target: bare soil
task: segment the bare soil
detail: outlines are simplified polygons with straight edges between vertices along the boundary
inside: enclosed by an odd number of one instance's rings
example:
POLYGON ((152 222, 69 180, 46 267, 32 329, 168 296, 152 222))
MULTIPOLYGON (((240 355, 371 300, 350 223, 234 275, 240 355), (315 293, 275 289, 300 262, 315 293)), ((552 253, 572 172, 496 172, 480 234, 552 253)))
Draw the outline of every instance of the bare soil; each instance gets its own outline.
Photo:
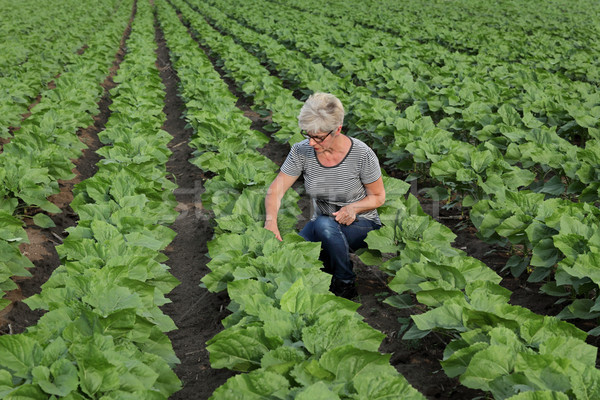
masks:
MULTIPOLYGON (((172 178, 179 186, 175 193, 180 215, 171 227, 177 234, 174 240, 164 252, 169 258, 168 264, 173 274, 182 283, 169 294, 171 303, 162 307, 163 311, 173 319, 179 329, 168 333, 180 362, 175 371, 183 383, 183 389, 172 396, 171 400, 206 399, 235 372, 211 368, 205 342, 223 329, 220 322, 228 313, 226 308, 229 301, 226 294, 213 294, 199 286, 201 278, 208 272, 207 243, 213 236, 210 211, 203 209, 200 197, 206 177, 203 171, 191 164, 192 150, 187 144, 192 134, 182 117, 184 107, 177 90, 179 82, 176 73, 171 67, 169 55, 161 31, 156 29, 157 62, 166 91, 164 112, 167 118, 163 128, 174 137, 169 146, 173 153, 167 165, 172 178)), ((449 339, 433 333, 420 340, 401 340, 402 322, 418 309, 399 310, 382 302, 390 291, 382 273, 375 268, 367 267, 354 256, 355 270, 358 276, 359 312, 369 324, 387 335, 380 348, 381 352, 392 354, 391 363, 412 385, 429 399, 473 399, 486 394, 460 385, 457 379, 450 379, 444 373, 439 363, 449 339)), ((40 291, 40 287, 60 263, 55 248, 66 235, 65 228, 77 224, 77 218, 68 205, 72 197, 71 191, 73 184, 94 174, 99 157, 93 151, 100 146, 97 134, 103 127, 109 115, 110 98, 106 94, 100 103, 101 113, 97 116, 95 125, 79 133, 80 137, 90 147, 76 163, 77 179, 61 183, 61 193, 52 199, 65 211, 52 217, 57 226, 48 230, 28 225, 27 230, 31 243, 21 249, 35 264, 32 278, 18 280, 19 289, 10 294, 13 304, 0 317, 0 334, 21 333, 42 315, 41 311, 29 309, 21 300, 40 291)), ((433 204, 421 198, 424 209, 433 214, 458 235, 454 245, 497 271, 501 270, 508 258, 506 252, 478 240, 473 227, 461 217, 459 210, 441 210, 440 214, 434 213, 433 204)), ((538 286, 527 283, 524 278, 513 278, 508 272, 499 272, 504 278, 502 284, 513 292, 511 303, 529 308, 539 314, 554 315, 561 309, 554 304, 556 299, 538 293, 538 286)), ((259 130, 271 120, 252 111, 250 101, 237 92, 233 84, 228 82, 231 89, 239 98, 238 106, 253 123, 252 128, 259 130)), ((261 152, 279 164, 283 162, 289 147, 271 141, 261 152)), ((107 91, 111 86, 110 79, 105 83, 107 91)), ((122 57, 122 53, 116 60, 117 65, 122 57)))

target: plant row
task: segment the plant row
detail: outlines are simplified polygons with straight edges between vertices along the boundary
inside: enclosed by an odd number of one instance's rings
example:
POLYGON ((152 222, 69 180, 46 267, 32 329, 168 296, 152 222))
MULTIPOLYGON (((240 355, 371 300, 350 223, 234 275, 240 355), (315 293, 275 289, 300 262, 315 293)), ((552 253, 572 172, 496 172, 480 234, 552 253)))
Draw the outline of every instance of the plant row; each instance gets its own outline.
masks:
POLYGON ((254 149, 265 145, 266 137, 250 129, 251 123, 235 105, 237 100, 167 3, 159 2, 159 17, 178 74, 182 83, 182 96, 187 105, 186 118, 197 134, 190 143, 197 149, 193 163, 217 175, 206 183, 202 201, 215 213, 216 237, 209 243, 210 273, 202 279, 209 291, 227 290, 232 303, 228 306, 232 314, 222 321, 226 329, 208 341, 211 363, 216 368, 227 368, 248 373, 235 376, 214 392, 213 398, 256 398, 307 399, 316 396, 330 398, 379 398, 389 395, 423 399, 389 363, 389 356, 377 352, 384 335, 367 326, 356 312, 357 304, 328 293, 328 275, 320 271, 318 259, 319 244, 306 242, 292 231, 300 211, 297 205, 298 195, 291 192, 284 197, 280 225, 285 240, 279 242, 272 233, 264 229, 264 194, 276 174, 277 166, 254 149))
MULTIPOLYGON (((104 25, 121 5, 123 1, 111 0, 97 4, 85 3, 69 0, 43 4, 33 1, 20 2, 17 8, 13 3, 3 2, 0 7, 4 6, 0 13, 3 17, 3 22, 0 28, 0 37, 10 39, 0 43, 0 87, 2 91, 0 102, 0 138, 10 138, 12 132, 19 127, 22 119, 38 95, 43 96, 45 91, 52 90, 46 86, 62 72, 72 70, 81 52, 85 51, 84 47, 92 37, 98 25, 104 25)), ((96 45, 90 41, 89 46, 96 45)))
POLYGON ((62 262, 42 288, 42 292, 26 300, 29 307, 47 310, 38 323, 22 334, 0 336, 0 397, 4 399, 44 399, 53 398, 76 399, 166 399, 181 386, 172 368, 179 361, 165 332, 175 329, 175 325, 158 307, 169 301, 164 296, 178 284, 163 262, 167 259, 161 252, 176 235, 167 227, 177 216, 173 191, 176 185, 168 179, 165 165, 170 153, 167 144, 173 137, 160 129, 165 119, 163 112, 165 91, 155 63, 154 20, 150 4, 140 0, 136 5, 137 9, 127 46, 128 52, 114 80, 120 85, 111 90, 112 113, 99 139, 106 145, 97 152, 102 156, 96 174, 75 186, 72 208, 79 216, 78 226, 68 229, 69 235, 57 249, 62 262))
MULTIPOLYGON (((431 176, 444 185, 445 199, 448 191, 460 195, 463 207, 470 207, 482 199, 481 208, 489 204, 486 200, 502 202, 513 200, 509 193, 528 187, 534 188, 544 196, 563 191, 565 186, 551 179, 545 182, 534 182, 536 175, 529 170, 511 164, 506 161, 496 146, 490 143, 483 143, 477 146, 455 139, 451 133, 436 126, 430 117, 423 116, 417 106, 412 106, 401 112, 396 110, 395 104, 385 100, 372 97, 372 93, 364 87, 358 87, 332 73, 320 64, 316 64, 300 53, 286 48, 268 36, 243 27, 216 9, 196 1, 193 5, 218 28, 228 33, 286 79, 310 90, 322 90, 336 93, 349 108, 348 131, 371 143, 377 152, 384 155, 388 164, 394 166, 404 163, 417 167, 423 176, 431 176)), ((574 276, 570 280, 584 280, 589 285, 578 285, 573 293, 570 286, 562 289, 574 296, 593 296, 598 285, 593 270, 588 270, 586 277, 574 276)), ((510 231, 494 227, 494 232, 502 236, 502 243, 522 246, 524 240, 528 239, 524 232, 531 224, 521 224, 518 236, 505 235, 510 231), (522 243, 515 243, 515 236, 522 243)), ((535 242, 525 247, 525 257, 530 256, 535 260, 543 256, 544 248, 535 242)), ((539 272, 531 276, 531 280, 538 281, 548 277, 554 269, 541 265, 539 272)), ((557 252, 557 262, 565 256, 552 238, 557 234, 552 229, 561 227, 555 224, 554 228, 545 230, 557 252)), ((575 215, 583 205, 563 200, 562 205, 575 215)), ((581 253, 571 253, 574 260, 596 251, 593 246, 581 253)), ((593 229, 597 222, 594 217, 582 222, 593 229)), ((597 171, 593 166, 582 167, 578 171, 597 171)), ((508 225, 517 218, 509 219, 512 215, 504 215, 508 225)), ((541 219, 541 215, 531 215, 530 221, 541 219)), ((517 212, 519 204, 506 209, 517 212)), ((587 309, 587 315, 594 316, 594 310, 587 309)), ((522 271, 526 268, 514 268, 515 273, 522 271)), ((598 191, 591 184, 591 193, 598 191)), ((549 206, 555 200, 549 199, 549 206)), ((545 240, 546 247, 551 243, 545 240)), ((590 158, 594 152, 589 151, 590 158)), ((525 260, 517 265, 522 266, 525 260)))
POLYGON ((33 218, 33 222, 44 229, 54 224, 46 213, 57 213, 61 210, 47 198, 60 192, 58 180, 68 180, 74 177, 72 160, 79 158, 86 145, 80 141, 76 133, 94 122, 93 116, 98 113, 98 103, 104 91, 102 84, 114 60, 130 15, 132 2, 125 2, 115 12, 113 20, 102 29, 95 32, 88 42, 89 49, 68 65, 55 81, 56 88, 45 91, 36 107, 32 109, 32 115, 24 121, 12 140, 3 146, 3 151, 0 155, 0 257, 0 308, 6 307, 10 301, 2 299, 6 291, 16 288, 11 276, 31 276, 27 269, 34 266, 19 250, 19 245, 29 241, 22 227, 24 218, 33 218))

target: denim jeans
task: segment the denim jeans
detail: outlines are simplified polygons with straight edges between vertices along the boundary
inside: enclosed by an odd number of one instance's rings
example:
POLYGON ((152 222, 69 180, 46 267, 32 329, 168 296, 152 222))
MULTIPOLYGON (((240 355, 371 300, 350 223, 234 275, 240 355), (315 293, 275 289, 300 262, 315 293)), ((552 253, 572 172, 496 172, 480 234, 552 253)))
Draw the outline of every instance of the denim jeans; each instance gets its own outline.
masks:
POLYGON ((358 218, 350 225, 343 225, 336 222, 333 216, 322 215, 308 222, 299 234, 308 241, 322 243, 322 250, 319 259, 324 263, 324 271, 333 274, 333 279, 342 281, 348 283, 354 281, 356 276, 353 270, 350 258, 350 252, 367 246, 364 240, 370 231, 382 227, 373 221, 362 218, 358 218))

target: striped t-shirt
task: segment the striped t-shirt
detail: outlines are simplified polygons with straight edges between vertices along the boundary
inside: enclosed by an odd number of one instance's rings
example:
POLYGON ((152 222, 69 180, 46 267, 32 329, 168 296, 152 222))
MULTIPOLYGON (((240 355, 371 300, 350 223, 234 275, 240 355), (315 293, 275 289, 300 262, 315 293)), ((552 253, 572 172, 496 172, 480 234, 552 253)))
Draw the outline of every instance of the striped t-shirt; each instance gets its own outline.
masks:
MULTIPOLYGON (((381 176, 381 172, 378 159, 374 152, 363 142, 354 138, 350 138, 352 143, 349 151, 344 159, 339 164, 329 167, 324 166, 320 163, 314 150, 307 139, 293 145, 291 150, 281 168, 281 172, 291 176, 304 175, 304 184, 307 193, 310 197, 313 205, 313 220, 318 215, 330 215, 344 206, 362 199, 366 197, 366 190, 364 185, 374 182, 381 176)), ((369 219, 381 224, 376 208, 358 215, 362 218, 369 219)))

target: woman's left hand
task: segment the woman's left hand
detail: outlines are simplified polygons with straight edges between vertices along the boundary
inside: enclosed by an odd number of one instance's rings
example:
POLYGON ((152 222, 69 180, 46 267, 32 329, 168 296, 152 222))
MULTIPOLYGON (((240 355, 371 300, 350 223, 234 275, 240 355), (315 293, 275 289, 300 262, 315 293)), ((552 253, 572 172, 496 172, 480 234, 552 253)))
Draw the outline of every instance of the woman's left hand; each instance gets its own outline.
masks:
POLYGON ((356 213, 354 209, 349 205, 340 208, 337 212, 332 213, 338 223, 345 225, 349 225, 353 223, 356 219, 356 213))

